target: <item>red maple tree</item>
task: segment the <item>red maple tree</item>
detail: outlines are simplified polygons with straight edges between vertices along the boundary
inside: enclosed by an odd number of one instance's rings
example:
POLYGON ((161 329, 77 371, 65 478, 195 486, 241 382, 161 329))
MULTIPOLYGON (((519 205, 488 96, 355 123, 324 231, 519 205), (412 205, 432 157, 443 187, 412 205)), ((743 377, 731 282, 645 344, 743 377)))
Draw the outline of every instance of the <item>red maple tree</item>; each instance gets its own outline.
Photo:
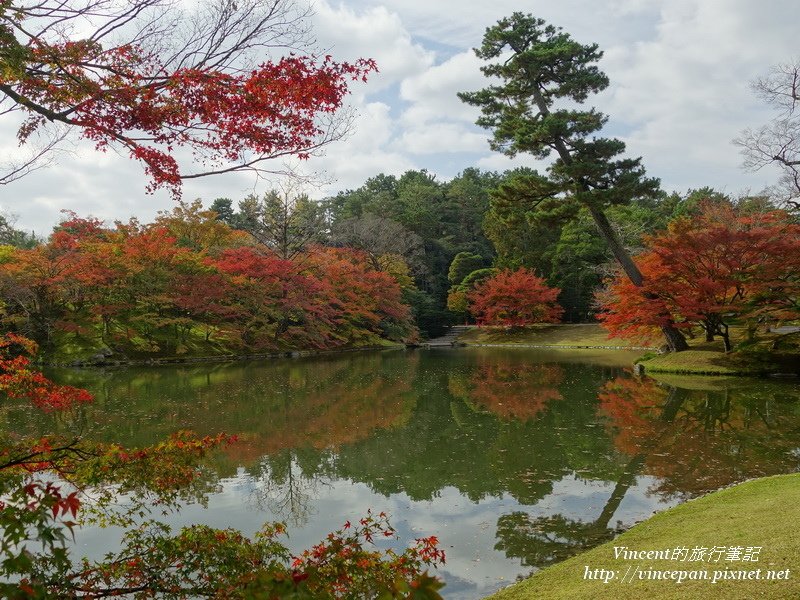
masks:
POLYGON ((707 204, 695 219, 681 218, 672 222, 667 231, 646 240, 648 250, 637 258, 645 278, 644 285, 638 288, 618 276, 601 298, 604 308, 600 318, 613 335, 632 337, 652 333, 670 319, 679 327, 701 326, 710 342, 718 334, 723 340, 727 352, 731 349, 728 327, 735 320, 752 319, 767 315, 785 317, 800 314, 797 298, 800 294, 800 227, 783 210, 754 214, 739 214, 733 206, 707 204))
MULTIPOLYGON (((5 113, 16 109, 28 115, 17 134, 21 143, 49 121, 77 129, 100 150, 116 149, 143 163, 149 179, 148 192, 163 186, 179 197, 182 179, 247 169, 260 169, 264 161, 287 155, 302 159, 343 134, 348 121, 336 118, 352 80, 364 80, 377 67, 372 59, 359 59, 352 63, 334 61, 331 56, 304 56, 290 53, 274 60, 264 60, 268 49, 302 47, 303 16, 291 0, 219 2, 188 12, 171 3, 154 0, 137 0, 127 3, 87 0, 75 4, 46 0, 34 4, 8 0, 0 3, 0 33, 3 49, 3 67, 0 71, 0 103, 5 113), (181 147, 190 151, 186 161, 200 170, 190 172, 180 166, 176 154, 181 147)), ((0 182, 14 179, 32 168, 25 163, 0 178, 0 182)))
POLYGON ((538 277, 529 269, 521 268, 515 271, 504 270, 478 284, 468 295, 469 309, 479 324, 515 326, 520 326, 542 322, 558 322, 564 310, 556 302, 560 289, 548 287, 544 280, 538 277))

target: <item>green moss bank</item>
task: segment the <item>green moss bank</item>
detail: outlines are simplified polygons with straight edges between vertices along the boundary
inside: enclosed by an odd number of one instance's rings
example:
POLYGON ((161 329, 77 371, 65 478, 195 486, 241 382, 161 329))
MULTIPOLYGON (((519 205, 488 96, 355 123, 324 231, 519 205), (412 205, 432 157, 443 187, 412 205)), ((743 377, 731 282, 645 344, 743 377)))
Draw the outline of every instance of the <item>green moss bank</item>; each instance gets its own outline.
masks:
MULTIPOLYGON (((740 342, 733 353, 724 353, 721 342, 690 341, 691 349, 683 352, 644 357, 637 362, 644 367, 645 372, 733 376, 770 374, 775 373, 800 374, 800 332, 783 335, 766 335, 757 340, 740 342)), ((740 334, 739 339, 745 337, 740 334)))
POLYGON ((524 327, 511 328, 499 327, 473 327, 458 337, 457 344, 469 346, 496 346, 542 348, 624 350, 651 350, 637 361, 647 373, 667 373, 724 376, 749 376, 776 373, 800 374, 800 333, 784 335, 763 335, 757 340, 750 342, 743 341, 746 336, 743 328, 732 328, 732 336, 738 343, 735 351, 727 354, 723 350, 722 341, 706 342, 700 338, 689 340, 690 350, 678 353, 656 354, 654 348, 646 348, 621 339, 610 339, 607 333, 599 324, 540 324, 524 327))
POLYGON ((607 332, 599 324, 540 324, 523 327, 510 328, 488 326, 471 328, 458 337, 458 343, 469 346, 490 346, 501 345, 505 346, 548 347, 579 349, 644 349, 639 345, 620 339, 610 339, 607 332))
POLYGON ((111 350, 103 344, 78 338, 62 338, 52 349, 41 352, 37 357, 40 364, 52 366, 73 366, 77 367, 164 364, 233 361, 247 359, 294 357, 363 350, 403 349, 404 344, 372 335, 346 345, 325 349, 283 347, 264 352, 251 352, 235 346, 214 340, 196 339, 185 340, 177 349, 173 346, 156 347, 131 344, 111 350))
POLYGON ((800 538, 795 525, 800 521, 800 473, 755 480, 707 495, 656 515, 609 542, 538 573, 534 576, 491 596, 491 600, 568 599, 610 599, 617 600, 649 598, 668 599, 800 598, 800 538), (615 549, 623 548, 634 551, 669 550, 686 547, 689 555, 694 548, 725 548, 718 561, 686 561, 639 557, 627 560, 620 555, 615 559, 615 549), (757 561, 728 560, 731 549, 741 548, 742 557, 748 548, 761 549, 756 555, 757 561), (675 579, 653 579, 654 574, 673 574, 681 571, 690 572, 705 579, 690 579, 687 575, 680 584, 675 579), (603 578, 594 578, 602 570, 606 571, 603 578))

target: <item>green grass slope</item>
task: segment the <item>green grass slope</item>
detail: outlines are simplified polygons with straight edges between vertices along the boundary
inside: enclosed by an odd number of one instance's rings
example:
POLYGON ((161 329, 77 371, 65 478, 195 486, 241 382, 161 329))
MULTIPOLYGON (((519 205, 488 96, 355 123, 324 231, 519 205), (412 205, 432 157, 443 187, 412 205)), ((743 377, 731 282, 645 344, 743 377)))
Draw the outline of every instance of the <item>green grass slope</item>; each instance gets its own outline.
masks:
POLYGON ((538 573, 534 576, 491 596, 491 600, 568 599, 617 600, 662 599, 701 599, 800 598, 800 534, 796 526, 800 521, 800 473, 761 479, 741 484, 686 503, 656 515, 609 542, 538 573), (635 560, 615 559, 614 547, 638 551, 662 550, 686 547, 690 552, 696 547, 708 548, 725 547, 719 561, 686 561, 639 557, 635 560), (757 561, 727 560, 729 548, 761 547, 757 561), (707 579, 690 580, 686 575, 680 584, 676 579, 649 579, 655 572, 672 574, 677 579, 680 571, 706 574, 707 579), (599 574, 600 568, 615 575, 609 582, 587 576, 599 574))
POLYGON ((471 328, 458 338, 458 342, 470 345, 520 345, 546 347, 590 348, 633 348, 638 345, 621 339, 609 339, 607 331, 597 324, 539 324, 525 327, 511 328, 487 326, 471 328))

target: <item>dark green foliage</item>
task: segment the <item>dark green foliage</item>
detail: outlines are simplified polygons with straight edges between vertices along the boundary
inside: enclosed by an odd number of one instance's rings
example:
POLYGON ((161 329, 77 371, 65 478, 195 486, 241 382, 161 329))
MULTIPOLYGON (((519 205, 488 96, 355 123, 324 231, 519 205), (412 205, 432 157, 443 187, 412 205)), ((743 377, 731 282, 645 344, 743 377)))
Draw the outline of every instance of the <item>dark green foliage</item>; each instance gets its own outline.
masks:
POLYGON ((554 189, 547 179, 531 169, 519 169, 509 172, 502 183, 491 193, 490 208, 484 222, 486 234, 495 246, 497 254, 496 266, 515 269, 521 267, 529 268, 541 274, 547 274, 550 270, 551 256, 562 226, 577 213, 578 203, 554 199, 550 197, 554 189))
POLYGON ((474 271, 485 266, 485 259, 480 255, 469 252, 461 252, 456 255, 451 263, 448 273, 448 280, 452 286, 458 286, 464 279, 468 275, 474 271))
MULTIPOLYGON (((346 191, 326 200, 331 232, 329 242, 339 245, 346 242, 341 234, 351 232, 355 225, 360 231, 365 229, 363 220, 379 218, 397 223, 419 239, 421 252, 414 251, 414 257, 397 250, 408 261, 421 294, 410 301, 415 313, 420 329, 429 336, 436 336, 442 325, 449 323, 450 316, 444 308, 449 287, 448 270, 455 256, 462 252, 479 255, 486 260, 467 271, 490 263, 493 253, 492 244, 483 233, 483 220, 489 204, 489 192, 502 180, 500 175, 469 168, 449 182, 440 182, 426 170, 406 172, 399 177, 381 174, 369 179, 359 189, 346 191)), ((388 248, 392 240, 384 240, 380 248, 388 248)))
POLYGON ((491 192, 504 178, 495 172, 482 172, 474 168, 468 168, 446 184, 445 201, 442 207, 441 222, 442 233, 441 240, 450 247, 472 252, 485 257, 493 255, 493 248, 484 234, 482 224, 489 207, 489 197, 491 192))
POLYGON ((281 258, 290 259, 300 253, 310 244, 321 240, 326 227, 324 206, 303 194, 295 195, 290 192, 281 192, 273 190, 260 197, 251 194, 239 203, 239 213, 233 217, 238 220, 240 228, 251 234, 257 241, 273 250, 281 258))
POLYGON ((217 213, 217 218, 234 228, 239 228, 240 223, 236 217, 236 213, 232 207, 232 200, 228 198, 224 198, 220 197, 215 199, 212 203, 211 210, 217 213))
POLYGON ((412 314, 419 330, 425 334, 428 338, 434 338, 443 335, 448 327, 453 323, 453 315, 448 311, 441 307, 437 301, 429 294, 417 289, 404 289, 402 299, 404 303, 410 306, 412 314))
POLYGON ((15 228, 13 220, 5 216, 0 214, 0 245, 6 245, 21 248, 32 248, 37 245, 39 241, 33 232, 29 233, 15 228))
POLYGON ((583 322, 591 320, 593 312, 592 306, 595 292, 602 282, 602 274, 600 266, 609 259, 606 245, 597 235, 593 224, 586 217, 569 223, 564 226, 551 258, 553 268, 547 281, 552 285, 560 288, 559 302, 564 308, 564 320, 568 322, 583 322))
POLYGON ((524 197, 553 198, 563 193, 580 202, 599 207, 630 202, 633 198, 654 195, 658 188, 658 180, 646 178, 639 159, 619 158, 625 149, 624 143, 616 139, 590 137, 604 126, 607 117, 594 109, 576 110, 575 103, 581 104, 592 94, 604 90, 610 81, 595 65, 603 55, 596 45, 581 45, 560 29, 530 15, 516 13, 486 30, 482 46, 475 50, 477 57, 490 62, 480 69, 488 77, 502 80, 501 85, 492 85, 476 92, 463 92, 458 95, 464 102, 481 108, 483 114, 476 123, 494 132, 490 147, 511 156, 521 152, 529 153, 538 158, 546 158, 555 150, 558 156, 549 169, 550 176, 531 179, 532 192, 523 192, 524 197))
POLYGON ((495 268, 482 268, 484 269, 479 269, 472 272, 463 279, 459 287, 465 290, 470 290, 478 283, 496 274, 498 270, 495 268))

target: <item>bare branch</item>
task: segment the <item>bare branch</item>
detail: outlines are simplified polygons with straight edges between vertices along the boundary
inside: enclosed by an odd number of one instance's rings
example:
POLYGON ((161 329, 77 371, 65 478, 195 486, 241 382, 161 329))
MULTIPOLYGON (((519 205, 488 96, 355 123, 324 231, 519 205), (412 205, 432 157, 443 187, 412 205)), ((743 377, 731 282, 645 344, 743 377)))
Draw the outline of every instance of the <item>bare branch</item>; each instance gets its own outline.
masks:
POLYGON ((50 166, 56 162, 59 152, 63 152, 62 143, 67 138, 68 132, 63 129, 50 129, 42 143, 28 145, 28 152, 21 158, 0 163, 0 185, 6 185, 22 178, 37 170, 50 166))
POLYGON ((780 65, 773 68, 768 76, 757 80, 752 85, 754 91, 767 105, 778 110, 777 116, 768 124, 756 129, 747 129, 733 142, 740 147, 743 158, 743 168, 752 171, 757 171, 769 165, 776 165, 781 173, 779 183, 767 191, 776 195, 776 199, 789 208, 797 209, 800 205, 800 109, 800 60, 793 63, 780 65))

